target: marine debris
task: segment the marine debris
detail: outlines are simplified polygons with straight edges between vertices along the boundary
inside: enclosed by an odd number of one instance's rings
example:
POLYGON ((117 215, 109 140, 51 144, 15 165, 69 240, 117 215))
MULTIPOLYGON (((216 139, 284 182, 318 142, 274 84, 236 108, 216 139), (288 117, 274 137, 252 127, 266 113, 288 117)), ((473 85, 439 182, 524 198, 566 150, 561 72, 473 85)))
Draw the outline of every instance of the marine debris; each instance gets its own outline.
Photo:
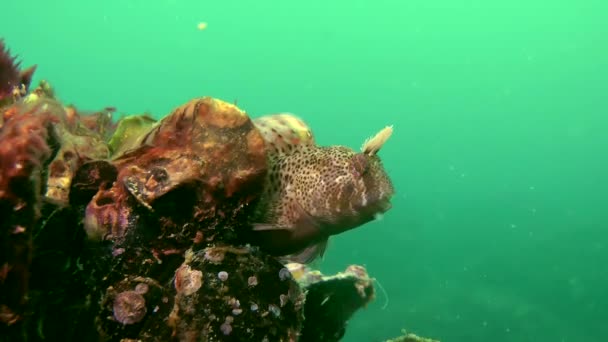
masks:
POLYGON ((302 264, 288 263, 291 252, 302 253, 331 236, 365 223, 375 211, 386 210, 393 190, 376 153, 385 140, 374 140, 373 149, 359 153, 341 147, 343 167, 339 169, 358 183, 372 184, 380 178, 387 187, 382 195, 352 197, 377 203, 357 222, 340 221, 335 230, 322 230, 323 234, 298 238, 299 248, 277 251, 270 248, 269 237, 255 234, 255 224, 275 223, 261 215, 282 197, 267 198, 270 174, 279 167, 274 157, 291 158, 291 154, 277 151, 289 144, 270 146, 267 133, 239 107, 211 97, 195 98, 183 104, 158 121, 142 113, 112 121, 113 107, 90 113, 60 102, 49 83, 42 80, 35 89, 30 89, 31 73, 23 74, 0 40, 0 206, 0 341, 78 340, 113 341, 339 341, 349 318, 374 298, 373 283, 362 266, 353 265, 337 275, 324 276, 302 264))

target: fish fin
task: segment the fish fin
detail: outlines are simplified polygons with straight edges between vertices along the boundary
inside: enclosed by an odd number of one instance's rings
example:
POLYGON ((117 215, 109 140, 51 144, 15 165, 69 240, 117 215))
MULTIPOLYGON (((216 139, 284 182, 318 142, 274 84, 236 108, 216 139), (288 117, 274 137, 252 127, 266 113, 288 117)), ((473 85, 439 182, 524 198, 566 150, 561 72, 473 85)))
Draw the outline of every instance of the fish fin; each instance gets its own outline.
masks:
POLYGON ((284 263, 292 263, 309 264, 319 258, 323 259, 322 258, 327 248, 329 238, 327 238, 322 241, 318 243, 309 246, 295 253, 281 258, 284 263))
POLYGON ((329 244, 329 238, 326 239, 320 243, 320 247, 318 249, 319 253, 318 255, 319 259, 323 260, 324 258, 324 256, 329 244))
MULTIPOLYGON (((293 218, 292 221, 286 221, 268 220, 264 222, 254 223, 252 229, 258 233, 261 238, 261 244, 271 249, 278 256, 288 256, 293 253, 297 254, 302 253, 302 259, 307 259, 307 253, 316 256, 324 251, 327 237, 318 221, 305 210, 295 199, 288 208, 293 211, 289 217, 293 218), (304 252, 304 249, 318 244, 322 245, 304 252)), ((282 217, 284 211, 275 216, 282 217)))
POLYGON ((295 115, 290 113, 282 113, 266 115, 253 119, 254 124, 263 137, 271 153, 280 154, 288 154, 299 149, 315 145, 315 142, 312 130, 305 122, 295 115))
POLYGON ((255 231, 265 231, 278 230, 282 230, 289 229, 289 227, 286 227, 278 225, 273 224, 261 223, 253 223, 251 228, 255 231))
POLYGON ((252 224, 254 231, 292 230, 295 230, 294 235, 297 236, 303 233, 307 235, 310 233, 319 231, 319 222, 305 210, 297 200, 293 199, 292 198, 290 208, 294 211, 293 216, 297 217, 296 221, 284 223, 279 223, 279 217, 285 214, 283 209, 276 203, 268 207, 268 212, 265 216, 263 222, 256 222, 252 224))

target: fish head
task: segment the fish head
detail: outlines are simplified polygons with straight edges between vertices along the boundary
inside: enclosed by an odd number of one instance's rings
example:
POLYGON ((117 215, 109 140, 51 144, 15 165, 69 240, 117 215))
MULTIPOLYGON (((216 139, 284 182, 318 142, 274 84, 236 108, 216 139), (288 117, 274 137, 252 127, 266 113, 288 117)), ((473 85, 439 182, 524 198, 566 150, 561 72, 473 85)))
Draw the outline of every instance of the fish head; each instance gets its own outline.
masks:
POLYGON ((354 178, 361 178, 362 187, 365 191, 366 196, 362 199, 361 208, 362 211, 373 211, 374 215, 381 214, 387 211, 392 207, 390 201, 395 192, 394 187, 391 180, 382 164, 381 160, 377 153, 392 134, 393 130, 393 126, 387 126, 381 130, 374 136, 367 139, 363 144, 361 148, 361 152, 352 157, 354 178))
POLYGON ((353 198, 355 205, 355 209, 361 212, 370 212, 374 215, 381 214, 389 210, 392 207, 390 201, 394 194, 394 188, 391 180, 385 169, 379 156, 362 153, 357 153, 351 157, 350 165, 353 185, 357 191, 358 195, 353 198))
POLYGON ((393 127, 386 127, 364 143, 359 153, 347 147, 341 146, 333 146, 320 148, 319 158, 312 158, 318 167, 315 173, 321 180, 315 183, 319 186, 314 193, 312 200, 306 201, 309 207, 308 211, 319 223, 329 235, 335 235, 362 225, 373 220, 391 208, 391 200, 395 192, 392 182, 381 161, 378 152, 391 134, 393 127))
POLYGON ((331 160, 325 163, 326 167, 319 173, 322 179, 320 183, 324 185, 316 194, 313 204, 316 208, 311 208, 309 212, 319 221, 321 227, 330 235, 335 235, 362 225, 373 220, 391 208, 391 199, 394 194, 394 188, 390 178, 385 170, 379 157, 361 152, 356 152, 349 148, 341 146, 326 147, 327 154, 331 160))

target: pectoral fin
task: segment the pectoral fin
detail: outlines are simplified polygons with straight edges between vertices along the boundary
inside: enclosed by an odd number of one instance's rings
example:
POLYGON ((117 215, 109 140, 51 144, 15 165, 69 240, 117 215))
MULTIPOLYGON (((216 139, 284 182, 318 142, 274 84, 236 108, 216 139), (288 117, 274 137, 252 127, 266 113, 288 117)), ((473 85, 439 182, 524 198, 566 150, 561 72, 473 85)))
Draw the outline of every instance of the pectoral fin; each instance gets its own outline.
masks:
POLYGON ((286 264, 287 263, 291 263, 310 264, 318 258, 322 258, 327 248, 329 238, 326 239, 316 244, 311 245, 296 253, 282 257, 281 256, 281 261, 286 264))
MULTIPOLYGON (((310 215, 297 203, 293 203, 292 210, 296 210, 296 215, 292 215, 298 218, 294 222, 270 223, 255 223, 252 228, 255 240, 260 247, 270 253, 277 256, 282 256, 300 252, 314 244, 321 243, 328 238, 324 233, 318 222, 310 215)), ((313 249, 314 254, 319 255, 313 249)))
POLYGON ((281 226, 279 225, 263 223, 254 223, 251 228, 255 231, 265 231, 280 230, 284 230, 289 229, 291 228, 281 226))

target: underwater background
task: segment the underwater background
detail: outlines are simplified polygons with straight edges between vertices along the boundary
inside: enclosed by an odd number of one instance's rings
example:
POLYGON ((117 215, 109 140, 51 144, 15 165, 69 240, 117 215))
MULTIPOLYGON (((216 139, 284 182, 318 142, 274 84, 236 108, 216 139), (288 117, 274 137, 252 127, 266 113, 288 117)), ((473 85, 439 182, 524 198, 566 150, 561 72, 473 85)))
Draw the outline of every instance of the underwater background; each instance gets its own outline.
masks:
POLYGON ((159 118, 193 97, 210 96, 235 102, 252 117, 279 112, 295 112, 311 125, 320 144, 344 144, 355 148, 385 125, 394 124, 395 133, 380 153, 397 190, 392 209, 382 219, 333 238, 320 268, 325 272, 337 272, 354 263, 365 265, 386 291, 387 297, 378 287, 377 300, 351 320, 344 341, 379 341, 399 334, 401 328, 444 341, 586 341, 608 341, 608 133, 608 4, 602 0, 554 1, 540 0, 482 1, 418 0, 200 1, 188 0, 24 1, 4 0, 0 8, 0 35, 25 66, 38 64, 35 81, 48 78, 62 101, 93 110, 114 105, 120 114, 148 112, 159 118))

